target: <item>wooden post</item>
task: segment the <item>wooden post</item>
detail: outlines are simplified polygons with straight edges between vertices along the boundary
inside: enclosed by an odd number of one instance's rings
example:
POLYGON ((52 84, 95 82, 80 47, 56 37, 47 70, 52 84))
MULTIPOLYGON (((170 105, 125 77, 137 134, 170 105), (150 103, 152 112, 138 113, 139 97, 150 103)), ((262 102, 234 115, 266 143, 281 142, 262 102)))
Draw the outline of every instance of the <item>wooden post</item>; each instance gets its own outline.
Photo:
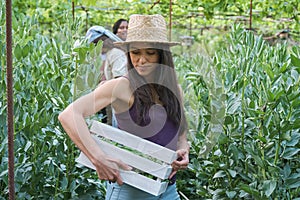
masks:
POLYGON ((75 20, 75 5, 74 0, 72 2, 72 11, 73 23, 75 20))
POLYGON ((87 9, 86 11, 86 32, 87 32, 89 27, 88 26, 88 22, 89 14, 87 9))
POLYGON ((8 136, 8 180, 9 196, 9 200, 14 200, 15 198, 14 174, 14 127, 13 110, 14 106, 13 99, 13 75, 12 42, 12 4, 11 0, 6 0, 6 50, 7 68, 7 72, 6 76, 7 80, 7 126, 8 132, 7 130, 8 136))
POLYGON ((169 11, 169 41, 173 40, 171 39, 172 35, 171 37, 172 33, 172 0, 170 0, 169 11))

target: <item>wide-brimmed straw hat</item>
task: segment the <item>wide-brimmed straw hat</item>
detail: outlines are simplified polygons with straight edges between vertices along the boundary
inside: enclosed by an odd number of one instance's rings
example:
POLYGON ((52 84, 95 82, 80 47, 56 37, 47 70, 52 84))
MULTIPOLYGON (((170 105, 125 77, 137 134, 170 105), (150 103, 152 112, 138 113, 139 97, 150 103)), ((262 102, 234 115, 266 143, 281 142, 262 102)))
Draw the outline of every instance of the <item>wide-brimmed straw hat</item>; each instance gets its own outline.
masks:
POLYGON ((118 41, 122 41, 121 39, 110 31, 101 26, 91 26, 93 27, 89 28, 86 34, 86 38, 88 38, 88 42, 90 43, 95 41, 97 39, 102 36, 106 36, 115 42, 118 41))
POLYGON ((151 15, 141 15, 135 14, 130 16, 129 22, 128 26, 127 37, 125 41, 118 42, 114 42, 115 46, 123 47, 131 43, 152 43, 161 44, 165 45, 172 46, 180 44, 181 43, 175 42, 170 42, 167 38, 167 33, 166 22, 164 18, 160 15, 159 14, 151 15))

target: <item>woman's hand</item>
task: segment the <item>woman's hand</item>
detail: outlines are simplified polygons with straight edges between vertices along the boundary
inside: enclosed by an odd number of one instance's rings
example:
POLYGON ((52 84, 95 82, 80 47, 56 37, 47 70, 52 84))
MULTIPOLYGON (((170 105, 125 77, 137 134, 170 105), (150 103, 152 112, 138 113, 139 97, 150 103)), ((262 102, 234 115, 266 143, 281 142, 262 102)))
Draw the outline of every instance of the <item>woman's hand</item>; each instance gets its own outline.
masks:
POLYGON ((112 182, 116 182, 120 185, 124 184, 120 175, 120 169, 127 170, 131 170, 132 168, 120 160, 111 158, 112 157, 105 157, 98 161, 93 163, 96 168, 97 173, 100 180, 107 180, 112 182))
POLYGON ((186 169, 189 163, 189 152, 185 149, 180 149, 178 150, 177 151, 177 160, 173 161, 172 165, 171 163, 172 168, 172 172, 169 177, 170 180, 177 172, 178 171, 184 169, 186 169))

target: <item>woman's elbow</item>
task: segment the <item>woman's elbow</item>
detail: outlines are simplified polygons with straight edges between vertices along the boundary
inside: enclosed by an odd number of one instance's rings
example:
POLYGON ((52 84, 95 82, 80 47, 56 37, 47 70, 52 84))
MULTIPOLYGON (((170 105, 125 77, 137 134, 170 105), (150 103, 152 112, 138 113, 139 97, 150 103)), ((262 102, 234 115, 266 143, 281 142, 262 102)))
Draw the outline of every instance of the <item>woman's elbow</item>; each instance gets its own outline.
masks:
POLYGON ((68 119, 70 119, 69 115, 70 117, 70 110, 68 106, 66 109, 61 112, 58 116, 58 119, 59 121, 62 125, 66 123, 68 119))

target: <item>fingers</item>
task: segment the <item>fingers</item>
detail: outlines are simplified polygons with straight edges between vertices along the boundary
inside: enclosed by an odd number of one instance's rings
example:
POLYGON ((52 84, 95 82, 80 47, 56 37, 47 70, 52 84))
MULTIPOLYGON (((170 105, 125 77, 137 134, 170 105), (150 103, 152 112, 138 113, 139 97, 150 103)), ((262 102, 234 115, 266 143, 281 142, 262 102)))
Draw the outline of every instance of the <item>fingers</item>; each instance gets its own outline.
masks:
POLYGON ((123 183, 122 179, 119 173, 117 176, 115 176, 109 180, 110 182, 115 183, 116 182, 120 185, 124 184, 123 183))
POLYGON ((172 178, 177 172, 177 171, 186 169, 188 167, 189 161, 188 151, 184 149, 179 149, 181 150, 177 150, 177 156, 178 156, 177 160, 173 161, 172 165, 171 163, 172 168, 172 172, 169 177, 170 178, 172 178))
POLYGON ((98 176, 100 180, 104 180, 109 181, 114 183, 116 182, 120 185, 124 184, 123 183, 122 179, 118 170, 114 170, 109 172, 103 172, 103 170, 99 171, 97 169, 98 176))
POLYGON ((115 163, 115 169, 118 169, 119 171, 120 168, 124 170, 128 170, 128 171, 132 170, 132 167, 131 167, 125 163, 123 162, 119 159, 115 159, 109 158, 110 162, 115 163))
POLYGON ((121 169, 129 171, 132 170, 132 167, 131 167, 120 160, 118 161, 118 165, 121 169))
POLYGON ((176 171, 172 171, 172 172, 168 178, 170 179, 178 172, 176 171))
POLYGON ((173 170, 176 171, 182 170, 187 168, 188 165, 186 164, 182 164, 179 162, 175 163, 173 163, 172 166, 173 170))
POLYGON ((118 159, 106 158, 106 161, 105 166, 100 166, 97 169, 98 176, 100 180, 106 180, 114 183, 116 182, 120 185, 124 184, 120 175, 120 169, 127 170, 132 170, 132 167, 124 163, 120 160, 118 159))
POLYGON ((171 167, 173 168, 173 169, 170 175, 169 174, 169 179, 171 179, 179 170, 183 170, 187 168, 187 165, 181 165, 183 166, 175 165, 171 167))
POLYGON ((120 175, 119 171, 117 171, 117 173, 109 180, 114 183, 116 182, 120 185, 124 184, 123 183, 123 181, 120 175))
POLYGON ((183 157, 186 153, 187 155, 187 150, 185 149, 181 149, 177 151, 178 158, 179 157, 183 157))
POLYGON ((116 183, 117 181, 118 185, 122 185, 123 183, 122 178, 120 176, 118 179, 117 177, 116 183))

